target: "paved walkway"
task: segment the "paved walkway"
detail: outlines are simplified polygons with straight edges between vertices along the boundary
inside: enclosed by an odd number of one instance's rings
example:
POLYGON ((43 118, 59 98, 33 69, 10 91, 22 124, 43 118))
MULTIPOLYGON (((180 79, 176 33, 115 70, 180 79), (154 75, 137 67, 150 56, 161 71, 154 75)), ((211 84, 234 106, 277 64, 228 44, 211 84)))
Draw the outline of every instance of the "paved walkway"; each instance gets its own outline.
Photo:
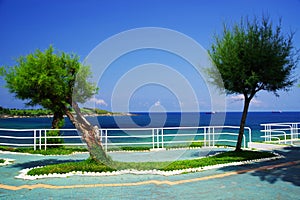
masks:
MULTIPOLYGON (((286 157, 283 159, 261 163, 257 163, 241 166, 229 167, 193 173, 172 176, 148 175, 133 175, 129 174, 114 176, 98 177, 74 176, 67 178, 56 178, 33 180, 34 181, 27 180, 15 179, 21 169, 52 163, 57 163, 74 160, 82 160, 87 158, 88 154, 81 154, 66 156, 49 156, 23 155, 0 153, 0 158, 6 158, 15 159, 15 164, 0 167, 1 178, 0 183, 0 199, 95 199, 199 199, 203 198, 208 199, 300 199, 300 148, 297 147, 275 150, 286 157)), ((166 160, 170 158, 171 153, 175 154, 176 159, 184 159, 197 157, 211 152, 206 152, 201 149, 185 150, 158 152, 130 153, 111 153, 113 159, 120 160, 135 161, 152 160, 160 154, 160 159, 166 160)))

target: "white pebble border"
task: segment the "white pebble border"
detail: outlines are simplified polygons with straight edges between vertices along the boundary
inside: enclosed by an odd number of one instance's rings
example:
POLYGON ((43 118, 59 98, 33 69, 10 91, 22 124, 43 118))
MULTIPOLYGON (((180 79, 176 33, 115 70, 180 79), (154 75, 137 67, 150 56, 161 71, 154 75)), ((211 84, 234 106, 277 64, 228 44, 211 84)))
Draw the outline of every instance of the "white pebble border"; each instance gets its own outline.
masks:
POLYGON ((0 166, 3 166, 11 164, 14 162, 14 159, 2 158, 0 158, 4 160, 4 163, 0 163, 0 166))
POLYGON ((19 175, 14 177, 17 178, 27 180, 32 180, 48 178, 64 178, 76 175, 79 176, 94 176, 92 177, 101 176, 106 176, 121 175, 125 174, 146 175, 161 175, 166 176, 177 175, 185 173, 198 172, 206 170, 222 168, 222 167, 235 166, 254 163, 263 162, 283 158, 285 157, 274 153, 276 155, 275 157, 258 159, 254 160, 236 162, 224 164, 221 164, 210 166, 196 168, 192 168, 180 170, 168 171, 162 171, 154 169, 155 170, 147 170, 141 171, 133 169, 131 169, 109 172, 90 172, 74 171, 69 173, 61 174, 54 173, 54 174, 37 175, 33 176, 27 175, 27 174, 31 169, 40 168, 42 167, 29 168, 21 170, 19 175))

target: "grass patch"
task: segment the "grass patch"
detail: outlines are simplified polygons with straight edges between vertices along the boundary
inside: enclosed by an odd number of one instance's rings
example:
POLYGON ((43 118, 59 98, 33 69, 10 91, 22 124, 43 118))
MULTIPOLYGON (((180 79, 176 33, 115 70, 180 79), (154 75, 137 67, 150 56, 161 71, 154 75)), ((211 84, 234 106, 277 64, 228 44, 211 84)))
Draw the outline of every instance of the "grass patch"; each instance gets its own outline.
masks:
POLYGON ((204 143, 202 142, 192 142, 189 146, 189 147, 194 148, 203 147, 204 145, 204 143))
MULTIPOLYGON (((66 155, 71 154, 75 152, 88 152, 87 148, 81 147, 67 147, 61 146, 53 148, 47 148, 47 150, 42 149, 44 148, 43 145, 41 150, 38 150, 40 149, 34 150, 35 149, 29 147, 19 148, 8 147, 4 146, 0 146, 0 150, 5 151, 17 152, 22 153, 38 154, 47 155, 66 155)), ((121 146, 119 147, 110 147, 109 146, 108 151, 148 151, 153 147, 141 146, 121 146)), ((202 147, 204 143, 200 142, 192 142, 189 147, 202 147)), ((175 146, 167 147, 167 149, 182 148, 187 147, 187 145, 179 145, 175 146)))
POLYGON ((136 147, 130 146, 122 146, 118 147, 110 147, 109 146, 108 151, 121 151, 119 150, 128 151, 150 151, 151 148, 149 147, 143 146, 145 147, 141 146, 134 146, 136 147))
POLYGON ((166 147, 166 149, 170 149, 183 148, 202 148, 204 145, 204 143, 199 141, 195 142, 180 144, 167 144, 163 147, 166 147))
POLYGON ((122 162, 114 161, 112 167, 107 166, 99 164, 90 159, 84 161, 78 162, 71 162, 59 164, 45 166, 45 167, 33 169, 28 172, 28 175, 41 175, 55 173, 68 173, 73 171, 96 172, 108 172, 126 169, 147 170, 151 170, 155 169, 165 171, 179 170, 183 169, 194 168, 209 166, 218 164, 222 164, 241 161, 251 160, 263 158, 274 157, 274 154, 267 152, 248 151, 236 152, 230 151, 232 152, 226 152, 213 156, 202 158, 201 159, 185 160, 162 162, 122 162))
POLYGON ((267 152, 247 151, 236 152, 234 151, 228 151, 230 152, 225 152, 217 155, 203 158, 199 159, 187 160, 182 160, 176 161, 171 163, 162 170, 168 171, 182 169, 195 168, 208 166, 220 164, 224 164, 234 162, 244 161, 251 160, 259 159, 263 158, 274 157, 274 154, 267 152))
POLYGON ((100 165, 90 159, 87 159, 87 160, 80 162, 70 162, 52 165, 45 166, 41 168, 39 168, 33 169, 28 172, 28 175, 35 175, 50 174, 55 173, 62 174, 74 171, 94 172, 104 172, 115 171, 115 169, 108 167, 104 165, 100 165))
POLYGON ((0 146, 0 150, 3 151, 9 151, 14 152, 15 148, 4 146, 0 146))
POLYGON ((14 148, 10 147, 0 146, 0 150, 5 151, 17 152, 22 153, 38 154, 47 155, 67 155, 71 154, 75 152, 87 152, 89 151, 85 148, 75 147, 65 147, 49 148, 46 150, 43 149, 39 150, 35 150, 32 148, 14 148))
MULTIPOLYGON (((15 152, 24 153, 36 154, 49 155, 66 155, 71 154, 75 152, 88 152, 88 150, 86 148, 82 147, 64 147, 64 146, 52 148, 47 148, 47 150, 41 149, 40 151, 39 149, 35 150, 32 148, 17 148, 2 146, 0 146, 0 150, 5 151, 15 152)), ((108 148, 108 151, 121 151, 119 150, 128 151, 148 151, 152 148, 148 147, 146 147, 138 146, 136 147, 124 146, 122 147, 116 147, 108 148)))

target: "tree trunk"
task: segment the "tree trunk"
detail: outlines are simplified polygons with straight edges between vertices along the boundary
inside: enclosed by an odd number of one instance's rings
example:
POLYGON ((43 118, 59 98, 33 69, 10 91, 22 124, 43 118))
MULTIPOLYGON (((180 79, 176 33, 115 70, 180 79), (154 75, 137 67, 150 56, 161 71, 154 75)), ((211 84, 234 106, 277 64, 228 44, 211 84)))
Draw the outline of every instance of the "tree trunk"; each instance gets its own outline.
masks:
POLYGON ((246 122, 246 120, 247 116, 250 103, 251 99, 246 97, 245 95, 244 106, 244 107, 241 119, 239 133, 235 151, 242 151, 241 146, 242 146, 242 142, 244 133, 244 129, 246 122))
POLYGON ((86 143, 87 144, 90 155, 91 158, 95 161, 102 164, 109 166, 111 166, 112 162, 112 159, 108 156, 104 150, 101 142, 99 137, 98 136, 98 130, 99 130, 97 126, 93 126, 89 131, 84 130, 83 132, 82 130, 82 137, 83 139, 86 143))
MULTIPOLYGON (((52 123, 52 129, 59 129, 63 127, 64 123, 64 116, 62 112, 54 112, 52 123)), ((62 144, 64 143, 63 139, 59 138, 47 138, 47 143, 50 144, 62 144)), ((47 135, 51 137, 52 136, 61 136, 61 132, 58 130, 52 130, 54 131, 49 131, 48 130, 47 135)), ((54 145, 56 146, 51 145, 50 147, 53 148, 57 148, 62 146, 54 145)))
POLYGON ((63 125, 62 120, 64 119, 63 114, 56 112, 54 112, 52 123, 52 129, 60 129, 63 125))
POLYGON ((111 165, 112 163, 112 159, 107 155, 102 146, 102 144, 98 135, 98 131, 99 131, 98 127, 96 126, 93 127, 85 118, 80 111, 80 109, 77 104, 78 103, 72 103, 72 106, 76 113, 76 117, 66 108, 65 110, 66 114, 70 120, 76 128, 82 134, 82 138, 86 143, 87 144, 91 159, 92 159, 97 162, 106 165, 111 165))

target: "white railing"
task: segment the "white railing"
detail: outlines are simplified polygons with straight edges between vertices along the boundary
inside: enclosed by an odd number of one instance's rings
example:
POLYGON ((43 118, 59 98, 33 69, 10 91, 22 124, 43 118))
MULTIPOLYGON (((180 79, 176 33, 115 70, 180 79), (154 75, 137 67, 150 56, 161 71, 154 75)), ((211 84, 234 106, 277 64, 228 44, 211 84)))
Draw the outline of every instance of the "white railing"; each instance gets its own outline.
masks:
POLYGON ((0 129, 0 145, 5 146, 27 147, 33 147, 35 151, 37 148, 42 149, 43 146, 46 151, 47 146, 57 146, 62 145, 69 146, 67 145, 77 146, 81 146, 86 145, 82 142, 78 143, 47 143, 47 139, 77 139, 81 140, 81 136, 73 134, 68 136, 64 135, 56 136, 51 136, 49 135, 49 131, 57 131, 70 132, 74 132, 78 133, 76 129, 0 129), (28 136, 25 136, 15 135, 18 132, 24 135, 26 134, 28 136), (14 142, 3 142, 4 139, 8 140, 14 142), (9 135, 2 135, 3 132, 5 132, 9 135), (15 134, 14 135, 16 136, 11 136, 10 132, 15 134), (22 139, 22 143, 17 141, 21 141, 22 139))
POLYGON ((261 124, 264 128, 260 131, 265 135, 261 136, 264 140, 265 142, 283 144, 289 144, 293 145, 295 142, 299 142, 300 140, 299 134, 300 126, 300 122, 289 122, 285 123, 275 123, 261 124))
MULTIPOLYGON (((110 129, 99 129, 99 137, 106 152, 107 150, 114 148, 129 146, 146 146, 155 149, 159 149, 189 146, 191 143, 196 142, 202 143, 203 147, 213 147, 219 145, 229 146, 228 145, 234 146, 236 144, 239 128, 238 126, 204 126, 202 127, 178 127, 156 128, 134 128, 116 129, 118 128, 110 129)), ((32 147, 35 149, 47 149, 47 146, 57 146, 61 145, 68 146, 85 146, 86 144, 80 140, 81 138, 76 129, 0 129, 0 145, 5 146, 32 147), (64 133, 60 136, 49 136, 48 132, 55 130, 64 133), (63 139, 65 143, 49 143, 48 139, 63 139)), ((248 127, 244 128, 248 134, 248 139, 244 133, 243 146, 245 149, 247 142, 251 142, 251 129, 248 127)))

